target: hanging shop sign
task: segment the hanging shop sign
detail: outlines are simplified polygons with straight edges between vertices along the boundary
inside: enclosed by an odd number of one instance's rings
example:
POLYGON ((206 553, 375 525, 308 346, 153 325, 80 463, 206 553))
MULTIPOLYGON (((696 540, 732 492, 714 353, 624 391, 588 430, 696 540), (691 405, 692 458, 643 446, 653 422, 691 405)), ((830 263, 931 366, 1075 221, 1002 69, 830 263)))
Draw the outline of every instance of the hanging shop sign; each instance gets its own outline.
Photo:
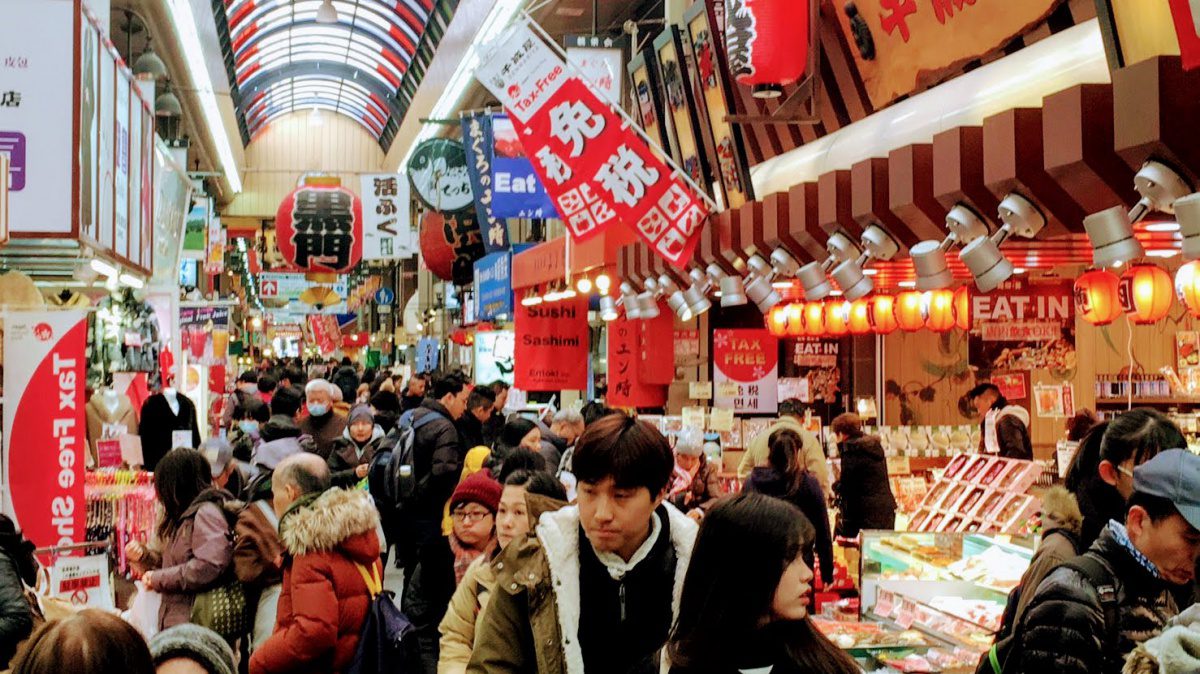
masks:
POLYGON ((211 217, 207 231, 207 249, 204 268, 206 274, 221 274, 224 270, 224 259, 226 240, 226 232, 219 217, 211 217))
POLYGON ((485 255, 481 234, 474 213, 467 211, 448 213, 427 210, 422 216, 420 235, 420 260, 437 278, 461 286, 472 282, 474 262, 485 255))
POLYGON ((428 373, 436 370, 439 363, 439 344, 436 338, 428 337, 424 337, 419 340, 417 345, 416 366, 416 372, 421 373, 428 373))
MULTIPOLYGON (((258 275, 259 287, 259 297, 264 300, 276 300, 284 302, 299 302, 303 294, 315 285, 306 279, 305 275, 297 273, 263 272, 258 275)), ((339 274, 332 283, 327 285, 332 292, 342 298, 346 297, 348 293, 348 276, 339 274)))
POLYGON ((494 147, 492 125, 493 115, 486 113, 465 115, 460 119, 467 158, 466 166, 474 199, 475 210, 483 236, 483 245, 487 253, 505 250, 510 246, 506 222, 496 216, 493 210, 495 190, 493 182, 494 147))
POLYGON ((384 260, 408 258, 415 254, 417 234, 411 212, 410 188, 406 176, 398 173, 368 174, 361 176, 360 189, 362 200, 363 226, 363 260, 384 260))
POLYGON ((778 341, 765 330, 716 330, 713 334, 713 357, 714 361, 713 380, 716 385, 715 407, 731 407, 735 412, 754 413, 777 413, 778 363, 778 341))
POLYGON ((7 154, 0 154, 0 246, 8 242, 9 234, 9 194, 10 172, 11 160, 7 154))
POLYGON ((1183 68, 1188 71, 1200 66, 1200 4, 1195 0, 1168 0, 1175 27, 1177 39, 1181 52, 1183 68))
POLYGON ((566 66, 522 19, 511 27, 495 42, 476 74, 482 84, 503 102, 528 154, 535 159, 535 166, 576 242, 594 236, 618 221, 634 229, 658 255, 678 266, 690 259, 708 212, 704 203, 669 169, 608 105, 600 101, 584 81, 567 73, 566 66))
POLYGON ((567 61, 597 91, 601 94, 602 100, 608 100, 619 106, 623 103, 624 56, 628 41, 622 36, 618 37, 591 35, 569 35, 564 38, 567 61))
POLYGON ((639 375, 641 364, 639 355, 641 347, 641 333, 635 322, 622 317, 607 323, 607 381, 608 385, 606 399, 607 404, 613 407, 632 408, 661 407, 666 404, 668 388, 664 386, 645 383, 639 375))
POLYGON ((85 541, 84 460, 86 443, 84 409, 87 317, 84 312, 56 311, 52 312, 12 312, 6 317, 3 343, 5 353, 3 427, 5 474, 8 480, 4 512, 12 514, 18 529, 38 547, 69 545, 85 541))
POLYGON ((802 337, 794 340, 793 363, 798 367, 832 368, 837 367, 841 343, 840 340, 827 340, 818 338, 802 337))
POLYGON ((363 258, 363 220, 361 200, 335 178, 307 178, 305 183, 288 194, 278 208, 275 221, 278 248, 286 263, 291 269, 305 272, 344 273, 354 267, 363 258))
POLYGON ((700 134, 700 126, 690 73, 679 29, 673 25, 669 25, 654 41, 655 56, 665 97, 666 126, 674 158, 696 184, 709 185, 707 178, 710 173, 700 134))
POLYGON ((336 316, 325 314, 311 315, 308 318, 309 327, 313 337, 313 342, 316 346, 319 354, 325 356, 333 353, 341 344, 341 334, 336 316))
POLYGON ((515 333, 511 331, 491 331, 476 333, 474 347, 475 363, 474 380, 477 385, 487 385, 498 380, 502 380, 510 385, 514 384, 515 350, 515 333))
POLYGON ((992 369, 1025 370, 1048 370, 1059 373, 1073 372, 1076 366, 1074 289, 1072 281, 1033 283, 1017 280, 1007 282, 993 292, 971 296, 971 311, 973 326, 969 339, 969 363, 980 370, 979 375, 985 379, 992 369))
POLYGON ((639 360, 638 379, 645 384, 668 386, 675 381, 675 364, 673 358, 666 358, 662 355, 673 352, 674 322, 674 312, 669 310, 663 303, 657 317, 635 321, 639 331, 639 360))
POLYGON ((500 218, 558 218, 554 201, 546 190, 525 150, 512 122, 507 115, 494 115, 492 126, 493 140, 494 214, 500 218))
POLYGON ((423 141, 414 150, 407 169, 414 193, 430 209, 446 213, 459 211, 471 207, 473 199, 471 183, 467 168, 466 154, 462 143, 451 139, 437 138, 423 141))
MULTIPOLYGON (((931 2, 912 0, 855 0, 857 16, 865 20, 874 45, 874 59, 864 59, 860 49, 850 49, 872 104, 878 109, 902 97, 941 81, 969 62, 1003 49, 1016 38, 1038 29, 1060 4, 1060 0, 1008 0, 1003 3, 981 2, 970 0, 935 0, 931 2)), ((839 10, 836 14, 847 44, 856 44, 856 30, 846 12, 839 10)))
POLYGON ((670 142, 666 134, 664 114, 662 108, 660 90, 657 80, 657 69, 654 63, 654 52, 650 49, 646 49, 632 58, 627 68, 633 93, 634 110, 636 119, 647 135, 662 147, 670 147, 670 142))
POLYGON ((180 308, 180 326, 181 348, 192 363, 209 366, 223 365, 227 360, 229 340, 229 308, 225 307, 180 308))
POLYGON ((474 275, 476 318, 481 321, 490 321, 513 314, 513 297, 511 271, 511 253, 506 251, 489 254, 474 264, 474 275))
POLYGON ((518 305, 515 309, 515 386, 524 391, 586 390, 588 384, 590 335, 587 319, 588 300, 585 296, 572 299, 530 306, 518 305))
POLYGON ((202 197, 194 204, 188 212, 185 224, 183 247, 185 257, 190 257, 203 260, 206 247, 206 240, 210 216, 212 210, 211 197, 202 197))
MULTIPOLYGON (((754 199, 741 128, 727 122, 727 116, 735 112, 730 104, 733 92, 732 87, 726 76, 729 71, 725 61, 725 50, 714 41, 715 3, 699 0, 685 12, 684 20, 695 57, 699 86, 700 99, 707 110, 708 123, 716 153, 717 174, 729 208, 737 208, 754 199)), ((787 32, 789 40, 801 43, 805 32, 788 23, 780 28, 787 32)))

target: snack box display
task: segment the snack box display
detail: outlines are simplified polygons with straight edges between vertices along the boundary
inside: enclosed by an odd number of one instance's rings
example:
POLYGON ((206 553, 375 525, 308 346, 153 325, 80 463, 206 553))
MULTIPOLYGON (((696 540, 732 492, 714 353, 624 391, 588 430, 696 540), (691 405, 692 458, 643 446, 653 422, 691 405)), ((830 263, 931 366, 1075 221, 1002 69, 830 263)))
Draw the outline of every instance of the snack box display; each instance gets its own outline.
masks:
POLYGON ((978 483, 985 486, 992 486, 1000 476, 1010 470, 1014 464, 1000 458, 993 460, 986 468, 979 479, 978 483))
POLYGON ((965 482, 972 482, 983 474, 983 469, 993 460, 989 457, 984 455, 979 455, 972 458, 966 467, 962 472, 958 479, 965 482))
POLYGON ((985 489, 982 495, 975 504, 966 514, 977 519, 985 519, 985 515, 997 506, 1000 501, 1006 496, 1005 492, 991 489, 985 489))
POLYGON ((1012 531, 1018 528, 1020 524, 1035 514, 1038 505, 1036 499, 1029 495, 1015 494, 994 510, 987 518, 994 521, 1001 531, 1012 531))
POLYGON ((951 506, 951 509, 960 513, 969 514, 973 509, 984 494, 984 489, 981 487, 968 487, 962 497, 956 503, 951 506))
POLYGON ((970 455, 966 454, 958 454, 948 463, 943 475, 943 479, 956 479, 968 462, 970 455))

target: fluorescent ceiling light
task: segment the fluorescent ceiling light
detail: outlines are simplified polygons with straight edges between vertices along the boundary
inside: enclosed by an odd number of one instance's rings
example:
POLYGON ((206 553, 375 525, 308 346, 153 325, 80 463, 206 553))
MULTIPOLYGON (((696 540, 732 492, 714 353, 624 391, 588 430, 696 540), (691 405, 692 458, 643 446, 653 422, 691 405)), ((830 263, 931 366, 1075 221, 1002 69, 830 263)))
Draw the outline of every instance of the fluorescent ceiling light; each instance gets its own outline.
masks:
MULTIPOLYGON (((481 50, 489 45, 508 25, 524 4, 524 0, 500 0, 491 8, 447 85, 427 116, 430 120, 450 118, 459 106, 470 84, 474 78, 475 71, 481 61, 481 50)), ((400 163, 398 170, 403 170, 407 165, 416 147, 423 141, 433 137, 440 126, 436 124, 425 123, 415 137, 400 163)))
POLYGON ((110 277, 115 277, 118 273, 117 268, 100 259, 96 258, 90 261, 91 268, 98 273, 110 277))
POLYGON ((1149 257, 1164 258, 1171 258, 1179 255, 1181 251, 1178 249, 1154 249, 1146 251, 1146 255, 1149 257))
POLYGON ((1176 232, 1180 230, 1180 224, 1177 222, 1155 222, 1144 225, 1144 230, 1150 232, 1176 232))
POLYGON ((140 289, 144 287, 144 283, 141 279, 126 273, 122 273, 119 277, 120 282, 134 289, 140 289))
POLYGON ((899 287, 908 288, 913 288, 917 285, 915 281, 900 281, 898 284, 899 287))
POLYGON ((189 73, 207 125, 212 136, 221 166, 234 194, 242 192, 242 184, 228 135, 225 130, 210 76, 205 61, 204 52, 198 39, 198 26, 191 8, 190 0, 168 0, 167 3, 177 38, 182 46, 189 73))

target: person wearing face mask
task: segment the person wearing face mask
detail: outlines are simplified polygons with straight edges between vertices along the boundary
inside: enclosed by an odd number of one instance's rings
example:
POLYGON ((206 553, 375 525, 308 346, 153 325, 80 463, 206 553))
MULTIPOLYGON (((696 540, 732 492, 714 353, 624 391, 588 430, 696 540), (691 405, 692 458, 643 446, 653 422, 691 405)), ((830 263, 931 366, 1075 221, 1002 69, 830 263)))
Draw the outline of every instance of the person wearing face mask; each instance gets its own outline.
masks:
POLYGON ((331 473, 333 487, 344 488, 354 486, 367 476, 370 464, 384 435, 383 430, 375 423, 371 406, 364 404, 358 404, 350 410, 349 423, 343 436, 334 442, 331 452, 327 460, 331 473))
POLYGON ((234 409, 232 417, 233 427, 229 437, 230 443, 233 448, 234 458, 244 463, 249 464, 254 451, 262 441, 261 432, 262 425, 270 419, 270 408, 255 397, 246 397, 240 405, 234 409))
POLYGON ((516 470, 505 481, 496 516, 496 531, 498 544, 492 554, 481 557, 472 562, 451 598, 446 614, 438 628, 441 635, 437 674, 465 674, 489 597, 495 588, 497 568, 500 553, 514 541, 523 541, 544 512, 552 512, 566 505, 566 494, 561 483, 544 471, 516 470))
POLYGON ((238 409, 244 406, 248 399, 252 398, 258 400, 258 373, 252 369, 239 374, 235 382, 233 392, 229 394, 222 411, 222 427, 228 430, 236 430, 237 424, 234 416, 238 409))
POLYGON ((1039 674, 1052 671, 1067 674, 1120 674, 1126 657, 1136 646, 1158 635, 1179 612, 1172 590, 1193 583, 1195 566, 1200 553, 1200 457, 1184 449, 1166 449, 1133 470, 1133 489, 1124 521, 1110 520, 1088 552, 1051 572, 1039 586, 1015 632, 1019 640, 1004 665, 1004 671, 1019 674, 1039 674))
POLYGON ((302 416, 298 423, 301 432, 312 437, 315 444, 315 453, 328 460, 334 442, 343 435, 347 425, 347 416, 334 411, 334 400, 333 385, 323 379, 315 379, 308 382, 305 388, 307 416, 302 416))
POLYGON ((790 503, 748 491, 721 501, 708 512, 698 534, 679 603, 679 617, 666 648, 672 674, 737 674, 741 672, 769 672, 773 674, 857 674, 861 671, 853 659, 816 629, 808 614, 808 598, 814 574, 799 552, 814 534, 806 517, 790 503))

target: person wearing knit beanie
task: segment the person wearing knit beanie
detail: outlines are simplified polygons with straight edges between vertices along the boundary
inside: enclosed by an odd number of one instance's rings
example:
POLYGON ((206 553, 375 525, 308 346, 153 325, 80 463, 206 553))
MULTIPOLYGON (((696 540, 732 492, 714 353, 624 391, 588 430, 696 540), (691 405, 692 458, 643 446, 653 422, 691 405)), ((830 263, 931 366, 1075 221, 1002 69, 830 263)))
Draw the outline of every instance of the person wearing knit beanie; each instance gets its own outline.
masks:
POLYGON ((476 503, 482 505, 494 515, 498 509, 503 488, 491 475, 490 471, 485 469, 470 475, 460 483, 453 493, 450 500, 450 508, 452 513, 461 506, 468 503, 476 503))
POLYGON ((185 623, 170 628, 158 633, 148 641, 154 664, 158 672, 196 672, 195 667, 187 667, 190 662, 208 674, 235 674, 234 654, 228 643, 219 635, 211 630, 195 624, 185 623))
POLYGON ((352 424, 356 421, 365 421, 374 424, 374 413, 371 406, 364 403, 360 403, 351 408, 348 417, 348 425, 352 424))

